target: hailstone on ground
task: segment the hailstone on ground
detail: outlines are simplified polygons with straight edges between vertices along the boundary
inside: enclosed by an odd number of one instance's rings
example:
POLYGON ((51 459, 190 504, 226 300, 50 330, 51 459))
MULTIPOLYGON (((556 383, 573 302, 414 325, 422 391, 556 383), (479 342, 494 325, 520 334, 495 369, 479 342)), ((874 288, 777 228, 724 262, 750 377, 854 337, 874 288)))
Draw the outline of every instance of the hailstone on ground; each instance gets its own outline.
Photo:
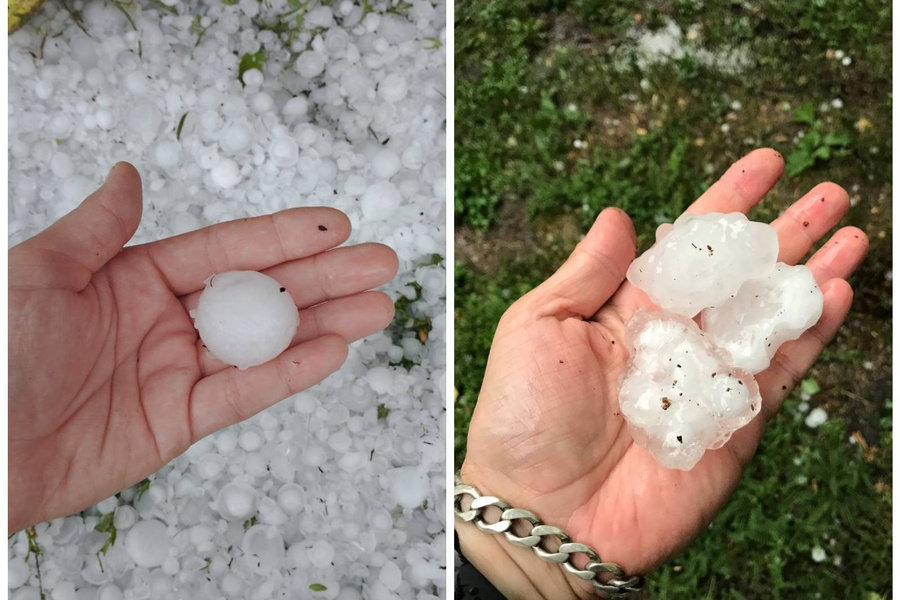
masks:
POLYGON ((298 310, 289 293, 274 279, 261 273, 252 271, 230 271, 217 274, 209 278, 199 300, 197 309, 191 312, 202 340, 212 357, 243 369, 262 364, 276 357, 290 345, 299 323, 298 310))
POLYGON ((636 443, 649 451, 665 467, 690 471, 708 449, 720 448, 729 440, 733 432, 750 422, 761 410, 761 398, 758 386, 753 376, 744 370, 730 366, 730 356, 703 334, 692 319, 664 311, 648 311, 642 309, 633 315, 626 326, 626 342, 631 354, 619 390, 620 408, 636 443))
POLYGON ((815 281, 812 272, 805 266, 790 266, 780 262, 770 273, 763 277, 745 282, 735 296, 716 306, 704 310, 702 314, 702 328, 716 345, 731 353, 733 364, 754 374, 766 369, 777 350, 785 342, 799 338, 802 333, 817 322, 823 311, 823 296, 815 281))
POLYGON ((777 235, 771 225, 749 221, 742 213, 710 213, 703 215, 684 214, 676 220, 671 230, 652 247, 633 262, 627 273, 628 280, 646 293, 654 303, 666 310, 692 318, 704 308, 720 304, 734 295, 746 280, 763 276, 772 269, 777 259, 778 249, 777 235))

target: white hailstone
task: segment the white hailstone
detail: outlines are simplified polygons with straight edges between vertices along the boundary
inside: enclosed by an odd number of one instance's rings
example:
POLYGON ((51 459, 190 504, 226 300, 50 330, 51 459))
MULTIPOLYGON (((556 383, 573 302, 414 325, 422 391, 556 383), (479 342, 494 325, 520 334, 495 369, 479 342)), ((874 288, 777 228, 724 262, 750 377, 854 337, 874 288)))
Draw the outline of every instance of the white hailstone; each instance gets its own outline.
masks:
POLYGON ((55 152, 50 161, 50 166, 51 170, 56 177, 64 180, 74 174, 74 164, 71 158, 65 152, 55 152))
POLYGON ((301 117, 307 114, 309 103, 304 96, 297 96, 289 99, 282 108, 282 114, 284 117, 286 122, 291 123, 296 121, 301 117))
POLYGON ((379 572, 379 580, 384 586, 390 590, 394 590, 399 587, 403 580, 400 568, 393 561, 387 560, 379 572))
POLYGON ((401 101, 407 96, 408 90, 406 79, 400 73, 392 73, 383 79, 379 85, 378 92, 381 97, 388 102, 395 103, 401 101))
POLYGON ((770 225, 750 221, 741 213, 712 213, 700 216, 685 214, 678 218, 669 232, 632 263, 627 272, 628 280, 646 293, 655 304, 671 312, 692 317, 706 307, 716 306, 735 295, 745 281, 763 276, 774 268, 778 252, 777 234, 770 225))
POLYGON ((379 149, 373 156, 371 160, 371 170, 373 175, 381 179, 389 179, 395 175, 401 168, 401 164, 400 157, 395 153, 387 149, 379 149))
POLYGON ((847 56, 841 60, 841 64, 844 66, 849 66, 852 62, 852 61, 851 57, 847 56))
POLYGON ((116 117, 110 110, 102 109, 96 112, 94 116, 97 126, 105 131, 111 130, 116 124, 116 117))
POLYGON ((271 111, 274 106, 274 100, 270 95, 264 92, 257 92, 251 99, 251 108, 258 114, 263 114, 271 111))
POLYGON ((286 513, 291 514, 299 512, 304 507, 306 495, 302 487, 295 483, 287 483, 280 488, 277 494, 277 500, 278 504, 286 513))
POLYGON ((289 346, 299 323, 299 313, 289 293, 277 281, 266 275, 252 271, 230 271, 212 276, 206 282, 206 286, 199 299, 197 308, 190 313, 195 319, 195 325, 211 356, 242 369, 262 364, 276 357, 289 346))
POLYGON ((116 508, 114 518, 114 524, 117 530, 123 531, 132 528, 137 521, 137 511, 131 506, 123 505, 116 508))
POLYGON ((225 459, 221 454, 210 453, 201 457, 197 463, 197 471, 201 478, 207 480, 216 478, 225 466, 225 459))
POLYGON ((817 428, 826 422, 828 418, 827 412, 822 407, 816 407, 810 411, 805 420, 806 425, 811 428, 817 428))
POLYGON ((728 351, 732 355, 733 365, 755 374, 767 368, 779 347, 785 342, 799 338, 801 334, 817 322, 823 311, 823 296, 815 281, 812 273, 805 265, 789 266, 783 263, 777 263, 775 269, 763 277, 745 282, 735 296, 702 311, 702 328, 716 345, 728 351))
POLYGON ((152 103, 142 103, 134 106, 129 112, 127 116, 126 123, 129 129, 134 132, 154 136, 158 133, 162 120, 158 110, 152 103))
POLYGON ((219 144, 225 152, 236 155, 243 153, 250 149, 254 141, 254 134, 253 130, 248 124, 241 122, 234 122, 227 126, 219 139, 219 144))
POLYGON ((761 410, 761 398, 756 381, 750 373, 730 366, 730 355, 712 344, 691 319, 668 312, 642 309, 633 315, 626 325, 626 342, 630 355, 619 389, 620 410, 636 443, 650 452, 663 467, 676 469, 691 470, 708 449, 720 448, 729 440, 733 432, 750 422, 761 410))
POLYGON ((305 79, 311 79, 321 74, 324 70, 326 62, 325 56, 315 51, 305 51, 297 59, 294 66, 295 70, 305 79))
POLYGON ((259 501, 259 497, 257 492, 254 488, 242 483, 232 482, 221 488, 216 503, 218 512, 226 519, 230 521, 245 521, 256 511, 259 501))
POLYGON ((59 190, 61 199, 70 204, 77 203, 81 201, 94 191, 95 187, 93 183, 85 177, 78 175, 72 175, 64 180, 60 185, 59 190))
POLYGON ((97 590, 96 600, 124 600, 124 594, 118 586, 112 583, 106 583, 97 590))
POLYGON ((115 495, 110 497, 96 504, 99 513, 103 515, 112 513, 115 511, 118 505, 118 499, 115 495))
POLYGON ((17 589, 25 584, 30 576, 30 568, 21 557, 10 557, 8 564, 8 585, 9 589, 17 589))
POLYGON ((155 519, 141 520, 131 528, 125 538, 125 549, 129 557, 139 566, 150 568, 160 566, 169 555, 172 541, 168 534, 166 525, 160 521, 155 519))
POLYGON ((285 168, 293 166, 297 163, 299 156, 299 150, 295 140, 288 137, 279 137, 272 140, 268 149, 269 154, 273 161, 278 167, 285 168))
POLYGON ((277 528, 266 525, 254 525, 247 530, 243 537, 240 548, 243 553, 244 562, 251 572, 261 575, 266 575, 281 568, 285 557, 285 548, 284 541, 277 528))
POLYGON ((811 554, 812 560, 817 563, 821 563, 826 559, 827 555, 825 550, 819 546, 817 546, 812 549, 811 554))
POLYGON ((230 598, 239 598, 244 590, 244 581, 232 572, 228 572, 222 577, 221 587, 222 591, 230 598))
POLYGON ((836 98, 831 101, 831 106, 836 109, 842 109, 844 105, 843 101, 839 98, 836 98))
POLYGON ((384 221, 389 219, 395 214, 401 203, 402 199, 400 193, 394 184, 386 181, 382 181, 369 186, 363 194, 361 198, 361 208, 364 218, 374 221, 384 221))
POLYGON ((65 139, 70 136, 74 126, 74 122, 72 118, 64 113, 58 113, 51 118, 49 125, 49 132, 52 137, 58 139, 65 139))
POLYGON ((180 1, 181 0, 161 0, 161 2, 165 5, 169 7, 174 7, 178 5, 180 1))
POLYGON ((221 159, 211 168, 210 175, 214 184, 221 188, 226 189, 232 188, 241 182, 242 178, 239 167, 236 162, 230 159, 221 159))
POLYGON ((34 94, 41 100, 48 100, 53 95, 54 89, 53 83, 43 79, 39 79, 34 86, 34 94))
POLYGON ((264 81, 264 75, 259 69, 253 68, 245 71, 242 78, 244 83, 247 87, 256 88, 261 87, 264 81))
POLYGON ((154 161, 160 168, 167 169, 175 166, 179 164, 181 157, 181 145, 177 142, 169 140, 165 140, 157 143, 153 149, 153 157, 154 161))
POLYGON ((319 568, 325 568, 330 566, 335 556, 335 549, 326 539, 317 539, 313 544, 311 549, 309 558, 313 565, 319 568))
POLYGON ((417 467, 402 467, 394 470, 391 480, 390 490, 396 503, 407 508, 415 508, 421 506, 427 497, 429 486, 428 479, 417 467))

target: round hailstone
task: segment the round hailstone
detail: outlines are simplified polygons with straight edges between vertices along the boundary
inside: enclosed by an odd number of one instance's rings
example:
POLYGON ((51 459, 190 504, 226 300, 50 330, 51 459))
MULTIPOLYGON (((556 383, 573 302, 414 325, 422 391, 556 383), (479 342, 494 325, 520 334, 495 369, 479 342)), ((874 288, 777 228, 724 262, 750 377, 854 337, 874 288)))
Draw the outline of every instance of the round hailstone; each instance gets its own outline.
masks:
POLYGON ((75 170, 72 159, 66 154, 62 152, 55 152, 52 157, 50 163, 51 170, 55 176, 61 179, 65 179, 73 175, 75 170))
POLYGON ((169 551, 172 541, 167 531, 166 525, 157 519, 141 520, 129 530, 125 540, 125 549, 130 558, 139 566, 150 568, 160 566, 169 555, 169 551))
POLYGON ((254 525, 247 530, 242 540, 241 547, 245 563, 252 572, 263 576, 274 570, 280 569, 284 561, 285 555, 285 546, 283 538, 275 527, 266 525, 254 525))
POLYGON ((672 469, 691 470, 707 450, 719 448, 729 440, 733 432, 747 424, 761 411, 761 398, 756 381, 750 373, 730 366, 731 357, 703 334, 693 320, 673 313, 640 309, 626 324, 626 342, 631 355, 621 382, 618 396, 621 412, 636 443, 650 452, 662 466, 672 469))
POLYGON ((289 293, 275 280, 261 273, 250 271, 229 271, 212 276, 207 280, 205 289, 201 294, 196 310, 191 311, 201 338, 212 356, 228 364, 243 369, 262 364, 276 357, 289 347, 299 323, 298 310, 289 293))
POLYGON ((149 103, 143 103, 135 106, 131 109, 127 116, 127 125, 131 131, 139 133, 146 133, 154 136, 158 131, 162 121, 162 117, 154 105, 149 103))
POLYGON ((232 521, 243 521, 247 519, 256 511, 259 500, 259 496, 256 490, 248 485, 241 483, 232 482, 221 488, 217 500, 217 508, 220 514, 225 518, 232 521))
POLYGON ((415 508, 421 506, 427 497, 428 489, 428 478, 424 475, 416 467, 403 467, 395 470, 392 479, 390 489, 396 503, 407 508, 415 508))
POLYGON ((371 160, 371 168, 372 174, 381 179, 389 179, 395 175, 401 168, 401 164, 400 157, 395 153, 386 149, 381 149, 376 152, 371 160))
POLYGON ((666 310, 691 318, 705 308, 718 305, 736 294, 745 281, 764 276, 774 268, 779 250, 777 235, 771 225, 749 221, 742 213, 711 213, 703 215, 683 214, 653 246, 634 261, 628 269, 627 278, 634 285, 643 290, 656 305, 666 310))
POLYGON ((252 88, 259 88, 264 83, 264 74, 258 69, 253 68, 244 72, 242 79, 245 85, 252 88))
POLYGON ((783 343, 798 338, 818 321, 823 311, 823 295, 818 287, 811 271, 804 265, 792 266, 780 262, 767 276, 747 281, 735 296, 716 306, 705 309, 702 313, 702 328, 717 346, 730 352, 734 365, 755 374, 767 368, 772 358, 783 343))
POLYGON ((254 136, 252 128, 248 124, 238 122, 230 124, 225 130, 220 138, 219 142, 222 149, 231 154, 240 154, 248 150, 252 145, 254 140, 254 136))
POLYGON ((322 54, 314 51, 307 51, 300 55, 295 62, 295 70, 303 77, 307 79, 313 78, 319 75, 324 71, 326 60, 322 54))
POLYGON ((289 99, 284 105, 282 109, 282 113, 288 123, 294 122, 307 113, 308 109, 308 100, 303 96, 298 96, 289 99))
POLYGON ((389 182, 383 181, 370 185, 361 198, 361 208, 365 219, 373 221, 381 221, 389 219, 396 211, 399 207, 401 202, 401 195, 395 185, 389 182))
POLYGON ((240 169, 234 161, 230 159, 221 159, 211 170, 210 175, 213 183, 222 188, 226 189, 236 186, 242 179, 240 169))
POLYGON ((396 73, 392 73, 383 79, 379 84, 378 93, 387 101, 392 103, 401 101, 407 96, 408 88, 405 78, 401 75, 396 73))
POLYGON ((180 162, 181 148, 180 144, 174 141, 167 140, 161 141, 153 147, 153 159, 160 168, 167 169, 175 166, 180 162))
POLYGON ((269 146, 269 154, 276 165, 283 168, 290 167, 297 163, 299 155, 297 143, 294 139, 287 137, 280 137, 273 139, 269 146))

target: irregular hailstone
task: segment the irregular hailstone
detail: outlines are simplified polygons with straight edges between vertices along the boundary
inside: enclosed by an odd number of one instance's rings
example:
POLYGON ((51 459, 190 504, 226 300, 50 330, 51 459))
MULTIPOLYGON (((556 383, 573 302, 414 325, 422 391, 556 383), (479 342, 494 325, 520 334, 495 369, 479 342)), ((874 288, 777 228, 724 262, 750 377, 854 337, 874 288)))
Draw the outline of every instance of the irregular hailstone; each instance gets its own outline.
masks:
POLYGON ((206 287, 200 297, 196 310, 191 311, 191 316, 195 318, 195 325, 211 356, 231 365, 244 369, 265 363, 276 357, 289 346, 299 323, 298 310, 287 290, 271 277, 254 271, 231 271, 213 275, 206 282, 206 287))
POLYGON ((810 270, 804 266, 790 266, 779 262, 773 271, 763 277, 745 282, 735 296, 718 305, 705 309, 702 314, 702 328, 716 345, 730 352, 733 364, 754 374, 768 368, 771 359, 784 342, 796 339, 807 329, 813 326, 821 316, 823 308, 823 296, 810 270))
POLYGON ((730 356, 711 342, 691 319, 664 311, 648 311, 642 309, 635 313, 626 326, 626 342, 631 354, 619 390, 620 408, 636 443, 649 451, 664 467, 689 470, 699 461, 706 450, 720 448, 730 439, 732 433, 752 420, 761 409, 761 398, 756 381, 749 372, 729 366, 730 356))
POLYGON ((777 234, 770 225, 750 221, 741 213, 710 213, 703 215, 684 214, 676 220, 671 230, 632 263, 627 273, 628 280, 647 294, 654 303, 664 309, 688 317, 693 317, 704 308, 720 304, 735 294, 746 280, 763 276, 774 268, 778 252, 777 234))

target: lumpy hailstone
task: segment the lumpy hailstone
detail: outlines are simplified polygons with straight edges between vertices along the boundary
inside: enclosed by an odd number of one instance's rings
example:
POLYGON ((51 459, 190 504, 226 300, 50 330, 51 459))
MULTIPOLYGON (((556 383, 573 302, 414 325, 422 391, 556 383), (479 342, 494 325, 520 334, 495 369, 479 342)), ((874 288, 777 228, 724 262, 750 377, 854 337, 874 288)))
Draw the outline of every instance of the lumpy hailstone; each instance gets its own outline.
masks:
POLYGON ((796 339, 820 319, 823 308, 823 295, 816 283, 811 271, 805 266, 790 266, 779 262, 770 273, 763 277, 747 281, 735 296, 716 306, 704 310, 702 314, 702 327, 714 343, 731 354, 733 364, 754 374, 766 369, 777 350, 784 342, 796 339))
POLYGON ((641 309, 629 321, 626 328, 626 343, 631 353, 619 390, 620 408, 636 443, 649 451, 663 467, 685 470, 693 468, 707 450, 719 448, 726 443, 734 431, 750 422, 761 410, 761 398, 756 381, 750 373, 730 366, 730 356, 711 342, 691 319, 664 311, 653 312, 641 309))
POLYGON ((200 297, 197 308, 191 313, 202 340, 212 357, 243 369, 262 364, 276 357, 289 346, 299 323, 298 310, 286 289, 275 280, 261 273, 250 271, 230 271, 215 275, 206 281, 206 287, 200 297))
POLYGON ((704 308, 718 305, 735 295, 745 281, 766 275, 777 261, 778 247, 777 235, 771 225, 749 221, 742 213, 710 213, 702 215, 683 214, 657 243, 633 262, 626 274, 630 282, 647 293, 653 302, 666 310, 692 318, 704 308))

